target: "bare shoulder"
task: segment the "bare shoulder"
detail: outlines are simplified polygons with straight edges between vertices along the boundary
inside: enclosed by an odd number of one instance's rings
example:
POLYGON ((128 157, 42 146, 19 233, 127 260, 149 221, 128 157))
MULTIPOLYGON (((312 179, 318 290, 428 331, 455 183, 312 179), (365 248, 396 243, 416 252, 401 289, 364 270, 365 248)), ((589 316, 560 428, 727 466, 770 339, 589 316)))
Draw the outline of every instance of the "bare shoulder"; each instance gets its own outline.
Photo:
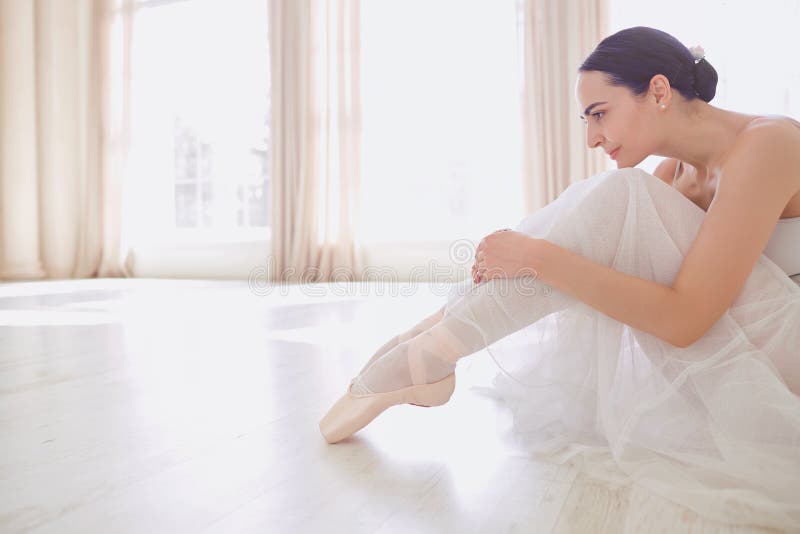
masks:
POLYGON ((800 122, 791 117, 780 115, 768 115, 759 117, 751 121, 745 129, 745 131, 766 130, 772 132, 783 132, 787 135, 796 139, 800 138, 800 122))
POLYGON ((791 130, 793 127, 795 132, 800 132, 800 121, 788 116, 780 115, 764 115, 766 116, 761 116, 751 122, 749 126, 779 125, 787 128, 791 130))
POLYGON ((730 167, 738 168, 759 169, 758 173, 748 173, 749 176, 762 180, 766 177, 794 182, 796 190, 800 190, 800 123, 789 117, 777 116, 759 117, 750 122, 738 136, 726 160, 723 171, 730 167))
POLYGON ((653 172, 653 175, 657 177, 669 185, 672 185, 673 178, 675 174, 676 168, 678 163, 677 159, 671 158, 666 158, 659 163, 653 172))

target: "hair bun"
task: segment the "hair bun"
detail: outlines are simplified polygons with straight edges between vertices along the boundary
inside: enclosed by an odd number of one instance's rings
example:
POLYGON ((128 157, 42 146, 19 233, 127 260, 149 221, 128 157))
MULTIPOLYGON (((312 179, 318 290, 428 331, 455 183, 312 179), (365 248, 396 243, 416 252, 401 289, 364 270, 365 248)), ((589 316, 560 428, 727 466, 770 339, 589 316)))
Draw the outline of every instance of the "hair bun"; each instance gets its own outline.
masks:
POLYGON ((714 98, 718 77, 716 71, 705 58, 705 50, 699 45, 689 48, 673 36, 660 30, 643 25, 624 29, 604 38, 579 67, 579 71, 595 71, 604 73, 606 81, 611 85, 626 87, 633 95, 640 97, 647 94, 653 76, 661 74, 668 78, 671 85, 684 99, 691 101, 699 98, 707 102, 714 98))
POLYGON ((718 74, 712 65, 702 56, 694 65, 694 89, 697 96, 706 102, 710 102, 715 96, 718 79, 718 74))

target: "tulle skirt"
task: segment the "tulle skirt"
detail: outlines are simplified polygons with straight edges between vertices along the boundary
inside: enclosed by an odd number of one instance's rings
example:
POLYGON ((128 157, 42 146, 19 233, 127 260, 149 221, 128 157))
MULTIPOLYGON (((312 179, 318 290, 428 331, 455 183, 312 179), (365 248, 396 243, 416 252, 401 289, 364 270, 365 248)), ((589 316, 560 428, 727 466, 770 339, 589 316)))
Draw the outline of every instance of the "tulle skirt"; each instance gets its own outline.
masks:
MULTIPOLYGON (((513 442, 527 453, 558 463, 569 462, 610 483, 635 483, 710 518, 726 522, 800 530, 800 285, 762 254, 733 305, 702 338, 683 349, 620 322, 537 279, 494 280, 474 286, 471 279, 452 287, 444 312, 478 328, 499 370, 489 389, 480 391, 501 401, 511 411, 513 442)), ((604 172, 571 185, 554 201, 521 221, 516 229, 628 274, 670 286, 702 223, 705 212, 657 177, 634 167, 604 172)))

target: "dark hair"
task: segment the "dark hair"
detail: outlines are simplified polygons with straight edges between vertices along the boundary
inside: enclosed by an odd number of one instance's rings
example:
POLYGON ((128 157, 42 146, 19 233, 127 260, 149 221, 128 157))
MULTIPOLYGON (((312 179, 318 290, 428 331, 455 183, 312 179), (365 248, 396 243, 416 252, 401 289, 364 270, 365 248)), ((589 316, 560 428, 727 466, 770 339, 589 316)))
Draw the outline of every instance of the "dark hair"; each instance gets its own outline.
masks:
POLYGON ((704 58, 696 61, 688 48, 668 33, 649 27, 638 26, 622 30, 603 39, 581 65, 578 71, 600 71, 606 73, 610 84, 628 87, 638 97, 647 92, 651 78, 658 73, 667 77, 672 87, 688 100, 700 98, 706 102, 711 101, 715 95, 718 76, 716 70, 704 58))

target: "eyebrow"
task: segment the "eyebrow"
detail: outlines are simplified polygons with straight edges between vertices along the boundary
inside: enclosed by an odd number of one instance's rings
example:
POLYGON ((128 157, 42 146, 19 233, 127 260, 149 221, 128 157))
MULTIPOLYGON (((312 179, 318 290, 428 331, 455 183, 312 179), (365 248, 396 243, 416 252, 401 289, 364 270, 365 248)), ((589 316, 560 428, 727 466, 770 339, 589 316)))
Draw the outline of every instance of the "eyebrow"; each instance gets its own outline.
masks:
POLYGON ((595 102, 587 107, 584 111, 584 115, 581 115, 580 118, 582 121, 585 117, 585 115, 588 115, 592 110, 595 107, 602 104, 607 104, 607 102, 595 102))

